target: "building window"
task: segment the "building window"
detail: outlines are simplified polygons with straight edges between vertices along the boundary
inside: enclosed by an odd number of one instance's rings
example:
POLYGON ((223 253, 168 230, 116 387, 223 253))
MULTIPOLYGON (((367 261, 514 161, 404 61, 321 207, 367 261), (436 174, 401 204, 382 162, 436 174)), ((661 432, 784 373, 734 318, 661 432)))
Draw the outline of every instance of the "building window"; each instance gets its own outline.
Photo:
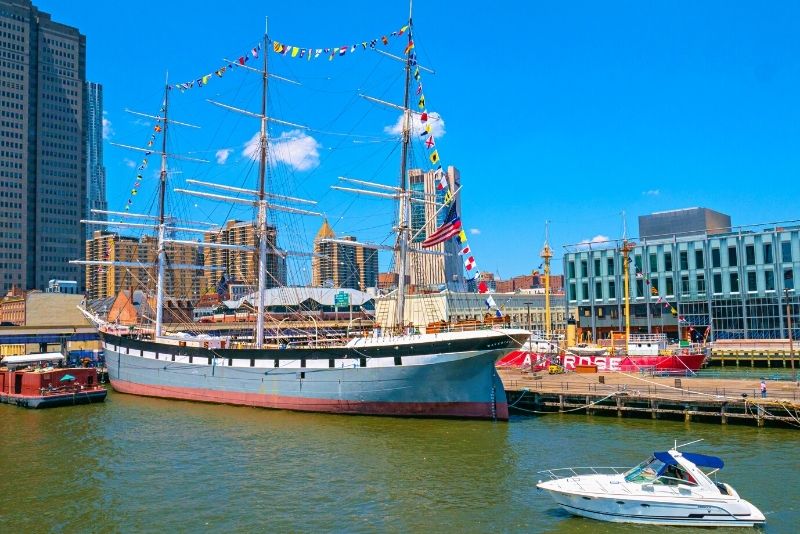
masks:
POLYGON ((671 252, 666 252, 665 250, 664 255, 665 271, 669 272, 670 271, 672 270, 672 259, 671 252))
POLYGON ((602 282, 600 281, 596 281, 595 284, 595 299, 600 300, 602 299, 602 282))
POLYGON ((604 314, 604 310, 603 306, 600 306, 596 307, 596 316, 599 318, 603 318, 604 314))
POLYGON ((720 252, 719 248, 712 248, 712 267, 716 268, 721 266, 720 265, 720 252))
POLYGON ((673 296, 674 294, 674 290, 673 281, 672 277, 667 277, 666 280, 666 295, 669 296, 673 296))
POLYGON ((679 255, 680 269, 683 270, 688 270, 688 251, 680 251, 679 255))
POLYGON ((757 292, 756 272, 754 271, 747 271, 747 292, 757 292))
POLYGON ((640 254, 636 254, 634 257, 634 264, 636 272, 641 272, 642 270, 642 258, 640 254))
POLYGON ((658 272, 658 267, 657 254, 655 253, 650 253, 649 258, 650 273, 651 272, 658 272))
POLYGON ((639 297, 644 297, 643 280, 641 279, 637 279, 636 282, 636 296, 639 297))
POLYGON ((722 287, 721 274, 716 272, 713 276, 713 293, 718 294, 722 293, 722 287))
POLYGON ((615 306, 610 308, 609 313, 609 317, 612 319, 618 319, 619 317, 619 312, 618 308, 615 306))
POLYGON ((793 268, 785 268, 784 271, 784 289, 794 289, 793 268))
POLYGON ((596 276, 600 276, 601 274, 601 261, 598 257, 594 261, 594 270, 593 275, 596 276))
POLYGON ((570 282, 569 287, 569 293, 568 297, 570 301, 575 301, 576 299, 576 286, 574 282, 570 282))
POLYGON ((774 270, 765 270, 764 274, 765 276, 765 291, 774 291, 775 289, 774 270))
POLYGON ((608 258, 607 261, 607 274, 611 276, 615 274, 615 267, 614 258, 608 258))
POLYGON ((651 294, 653 295, 657 295, 658 293, 658 278, 652 278, 651 281, 651 294))
POLYGON ((682 275, 681 278, 680 286, 681 296, 688 296, 690 293, 689 283, 689 279, 688 275, 682 275))
POLYGON ((609 280, 608 285, 608 298, 610 299, 614 299, 616 298, 615 287, 615 283, 613 280, 609 280))
POLYGON ((581 261, 581 277, 585 278, 586 277, 588 276, 588 260, 584 259, 582 260, 581 261))
POLYGON ((785 241, 781 243, 781 262, 791 262, 792 260, 791 242, 785 241))
POLYGON ((746 253, 746 265, 750 266, 755 265, 755 248, 753 244, 748 244, 745 249, 746 253))
POLYGON ((583 282, 582 285, 582 300, 588 300, 589 298, 589 291, 588 287, 589 287, 587 282, 583 282))
POLYGON ((728 249, 728 265, 732 267, 738 265, 737 260, 737 251, 735 246, 729 246, 728 249))
POLYGON ((730 279, 730 292, 733 293, 738 293, 739 291, 739 277, 737 272, 732 272, 729 277, 730 279))
POLYGON ((696 284, 697 282, 697 291, 698 295, 705 295, 706 290, 705 283, 704 274, 702 273, 697 273, 696 284))
POLYGON ((703 250, 701 249, 699 250, 695 250, 695 268, 700 269, 704 268, 704 257, 703 250))
POLYGON ((575 277, 575 264, 574 260, 570 260, 568 263, 568 277, 572 279, 576 278, 575 277))
POLYGON ((767 263, 772 263, 773 261, 772 247, 771 243, 764 243, 764 249, 763 247, 764 255, 764 262, 767 263))

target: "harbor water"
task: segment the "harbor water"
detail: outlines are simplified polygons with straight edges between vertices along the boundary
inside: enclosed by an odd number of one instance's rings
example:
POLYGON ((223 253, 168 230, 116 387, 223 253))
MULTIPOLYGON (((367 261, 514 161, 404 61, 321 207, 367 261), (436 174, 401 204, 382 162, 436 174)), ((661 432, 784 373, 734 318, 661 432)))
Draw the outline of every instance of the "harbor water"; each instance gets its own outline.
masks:
POLYGON ((0 404, 0 496, 0 532, 328 532, 529 532, 580 533, 675 532, 674 528, 623 526, 572 517, 556 507, 549 496, 535 489, 539 470, 556 467, 633 465, 677 441, 706 440, 687 449, 721 456, 727 463, 720 476, 767 515, 766 533, 792 533, 800 522, 800 487, 799 430, 553 414, 539 417, 513 417, 509 423, 319 415, 143 398, 111 393, 105 404, 35 411, 0 404))

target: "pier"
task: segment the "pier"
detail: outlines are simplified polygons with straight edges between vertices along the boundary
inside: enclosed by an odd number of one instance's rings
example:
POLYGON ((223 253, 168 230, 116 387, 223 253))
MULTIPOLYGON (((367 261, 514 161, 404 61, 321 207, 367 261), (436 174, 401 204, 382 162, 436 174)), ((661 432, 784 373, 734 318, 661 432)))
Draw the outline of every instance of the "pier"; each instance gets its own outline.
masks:
POLYGON ((767 398, 761 398, 758 380, 681 377, 661 377, 641 376, 628 373, 605 373, 591 374, 569 373, 562 374, 532 373, 518 369, 501 369, 499 372, 505 386, 511 413, 533 415, 561 413, 708 422, 727 424, 744 424, 800 428, 800 386, 794 381, 767 381, 767 398))

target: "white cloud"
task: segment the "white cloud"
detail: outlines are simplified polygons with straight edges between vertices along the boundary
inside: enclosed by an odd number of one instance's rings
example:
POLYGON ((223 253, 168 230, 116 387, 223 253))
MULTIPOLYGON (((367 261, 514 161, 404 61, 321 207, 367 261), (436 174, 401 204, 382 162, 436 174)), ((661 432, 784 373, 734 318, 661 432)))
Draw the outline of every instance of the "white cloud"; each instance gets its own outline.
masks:
POLYGON ((614 244, 609 237, 601 234, 599 234, 589 239, 589 238, 580 241, 577 247, 581 249, 585 249, 592 245, 601 245, 601 247, 613 246, 614 244))
POLYGON ((112 127, 112 124, 110 120, 106 118, 106 112, 103 112, 102 123, 102 135, 103 139, 109 139, 114 136, 114 131, 112 127))
POLYGON ((225 164, 228 158, 232 152, 232 149, 224 148, 226 149, 221 149, 216 152, 215 157, 216 155, 216 160, 218 164, 225 164))
POLYGON ((134 168, 137 166, 137 163, 134 161, 128 158, 124 158, 123 161, 127 167, 134 168))
POLYGON ((660 190, 658 189, 650 189, 652 190, 647 190, 642 192, 642 195, 649 196, 659 196, 660 194, 660 190))
MULTIPOLYGON (((321 146, 319 142, 299 129, 295 129, 288 132, 284 132, 270 144, 270 152, 274 161, 284 163, 300 171, 311 170, 319 165, 319 150, 321 146)), ((245 143, 242 155, 255 160, 259 158, 259 147, 260 133, 256 132, 252 138, 245 143)))
POLYGON ((480 229, 476 228, 471 228, 468 232, 472 235, 478 235, 481 233, 480 229))
MULTIPOLYGON (((431 134, 436 138, 441 138, 446 134, 445 122, 437 112, 431 112, 426 124, 430 124, 431 128, 431 134)), ((402 134, 403 119, 403 115, 399 115, 394 125, 384 127, 384 131, 389 134, 398 136, 402 134)), ((412 136, 421 134, 424 127, 419 114, 414 113, 412 116, 412 136)))

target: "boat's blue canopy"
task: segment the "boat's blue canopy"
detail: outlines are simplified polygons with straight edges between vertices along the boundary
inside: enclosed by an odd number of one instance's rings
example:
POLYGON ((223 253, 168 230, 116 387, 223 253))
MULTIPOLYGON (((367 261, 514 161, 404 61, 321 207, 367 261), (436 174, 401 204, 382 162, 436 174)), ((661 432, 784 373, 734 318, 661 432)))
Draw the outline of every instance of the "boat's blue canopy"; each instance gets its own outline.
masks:
MULTIPOLYGON (((682 456, 699 467, 705 467, 717 469, 723 468, 724 464, 723 460, 717 457, 693 453, 683 452, 682 456)), ((678 465, 675 459, 667 452, 655 452, 654 457, 667 465, 678 465)))

